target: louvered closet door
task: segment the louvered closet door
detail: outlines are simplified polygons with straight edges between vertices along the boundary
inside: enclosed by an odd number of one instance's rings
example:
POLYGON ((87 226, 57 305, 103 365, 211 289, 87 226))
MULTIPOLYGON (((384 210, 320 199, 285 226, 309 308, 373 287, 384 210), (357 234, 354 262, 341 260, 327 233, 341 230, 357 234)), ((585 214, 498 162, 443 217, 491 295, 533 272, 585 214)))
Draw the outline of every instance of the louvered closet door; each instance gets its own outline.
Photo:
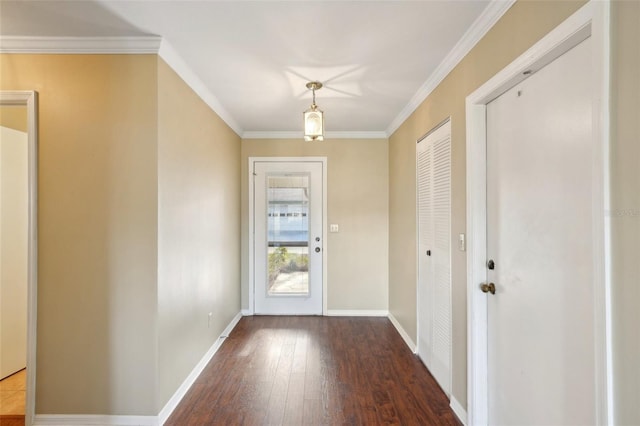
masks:
POLYGON ((451 131, 450 122, 448 121, 418 142, 417 149, 418 237, 418 354, 448 396, 450 394, 451 378, 451 261, 450 203, 451 172, 450 147, 451 131))

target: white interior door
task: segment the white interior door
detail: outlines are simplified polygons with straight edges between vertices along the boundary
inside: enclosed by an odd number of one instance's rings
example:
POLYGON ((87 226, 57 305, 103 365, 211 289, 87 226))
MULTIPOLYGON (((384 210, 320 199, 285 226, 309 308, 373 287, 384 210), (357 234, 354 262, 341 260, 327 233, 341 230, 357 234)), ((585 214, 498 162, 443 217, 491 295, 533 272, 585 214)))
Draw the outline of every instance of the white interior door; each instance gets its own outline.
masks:
POLYGON ((322 315, 323 303, 323 184, 323 163, 319 161, 255 161, 253 173, 254 179, 254 310, 256 314, 322 315))
POLYGON ((29 202, 28 197, 29 184, 28 155, 28 135, 24 132, 0 126, 0 380, 25 368, 27 363, 28 259, 29 202))
POLYGON ((448 396, 451 391, 451 332, 452 327, 451 300, 451 254, 450 250, 451 182, 451 123, 447 121, 418 142, 417 147, 418 237, 418 354, 429 370, 448 396))
POLYGON ((594 330, 592 196, 593 186, 592 118, 590 73, 584 71, 591 69, 591 41, 587 39, 487 105, 487 256, 494 264, 488 266, 487 280, 495 285, 495 294, 488 293, 488 354, 489 424, 502 425, 528 424, 541 425, 596 424, 594 330))

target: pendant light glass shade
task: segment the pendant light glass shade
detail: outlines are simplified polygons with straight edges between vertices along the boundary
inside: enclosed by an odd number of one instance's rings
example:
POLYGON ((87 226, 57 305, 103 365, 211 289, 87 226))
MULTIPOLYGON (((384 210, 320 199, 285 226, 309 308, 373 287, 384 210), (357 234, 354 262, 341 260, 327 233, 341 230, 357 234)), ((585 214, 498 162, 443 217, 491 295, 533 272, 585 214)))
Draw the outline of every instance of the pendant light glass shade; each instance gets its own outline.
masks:
POLYGON ((305 132, 304 137, 305 141, 322 141, 324 133, 324 127, 323 112, 318 109, 314 104, 310 109, 304 112, 304 128, 305 132))
POLYGON ((305 141, 323 141, 324 137, 324 124, 323 111, 319 110, 315 102, 315 90, 320 89, 323 85, 319 82, 310 82, 305 86, 313 91, 313 102, 309 109, 303 113, 304 129, 304 137, 305 141))

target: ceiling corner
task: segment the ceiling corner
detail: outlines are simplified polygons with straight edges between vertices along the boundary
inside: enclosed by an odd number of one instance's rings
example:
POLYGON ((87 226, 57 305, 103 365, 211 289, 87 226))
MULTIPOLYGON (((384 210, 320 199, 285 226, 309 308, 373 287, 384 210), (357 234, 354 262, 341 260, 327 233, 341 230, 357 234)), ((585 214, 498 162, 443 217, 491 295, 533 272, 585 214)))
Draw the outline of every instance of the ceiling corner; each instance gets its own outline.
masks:
POLYGON ((424 101, 432 92, 486 34, 517 0, 492 0, 482 13, 473 23, 449 53, 419 89, 409 102, 388 126, 386 132, 390 137, 402 124, 424 101))
POLYGON ((193 71, 166 39, 162 39, 158 54, 183 80, 228 126, 239 136, 243 137, 244 131, 231 114, 226 110, 218 99, 209 89, 200 78, 193 71))

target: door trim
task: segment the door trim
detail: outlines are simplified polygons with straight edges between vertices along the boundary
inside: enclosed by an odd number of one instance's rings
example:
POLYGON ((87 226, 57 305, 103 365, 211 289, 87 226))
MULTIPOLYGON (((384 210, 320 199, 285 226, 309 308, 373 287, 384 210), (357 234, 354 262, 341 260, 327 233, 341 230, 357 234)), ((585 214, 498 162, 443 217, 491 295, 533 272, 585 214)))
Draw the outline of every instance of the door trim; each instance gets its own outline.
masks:
POLYGON ((322 210, 323 214, 322 227, 323 250, 322 263, 322 315, 327 316, 327 262, 328 258, 327 229, 327 157, 248 157, 248 163, 249 203, 248 202, 249 224, 249 253, 248 260, 249 282, 249 305, 246 315, 254 315, 255 311, 255 283, 254 252, 254 180, 253 176, 254 164, 257 162, 321 162, 323 171, 322 176, 322 210))
POLYGON ((37 295, 37 201, 38 191, 37 184, 38 178, 37 167, 38 137, 37 133, 38 111, 37 105, 38 95, 36 91, 0 91, 0 105, 17 105, 26 106, 27 112, 28 173, 28 272, 27 295, 27 358, 26 362, 27 374, 25 409, 25 424, 30 426, 33 422, 35 411, 36 369, 37 295))
POLYGON ((592 71, 593 85, 593 143, 594 149, 593 214, 594 255, 593 264, 594 306, 596 416, 598 424, 613 424, 611 341, 609 224, 605 213, 609 207, 609 172, 608 161, 609 139, 609 2, 592 0, 585 5, 483 85, 466 98, 467 131, 466 138, 466 178, 467 232, 468 236, 467 259, 467 307, 468 423, 475 425, 487 425, 488 421, 487 296, 477 288, 486 278, 486 105, 505 91, 527 78, 524 71, 540 69, 590 36, 592 37, 594 58, 592 71))

